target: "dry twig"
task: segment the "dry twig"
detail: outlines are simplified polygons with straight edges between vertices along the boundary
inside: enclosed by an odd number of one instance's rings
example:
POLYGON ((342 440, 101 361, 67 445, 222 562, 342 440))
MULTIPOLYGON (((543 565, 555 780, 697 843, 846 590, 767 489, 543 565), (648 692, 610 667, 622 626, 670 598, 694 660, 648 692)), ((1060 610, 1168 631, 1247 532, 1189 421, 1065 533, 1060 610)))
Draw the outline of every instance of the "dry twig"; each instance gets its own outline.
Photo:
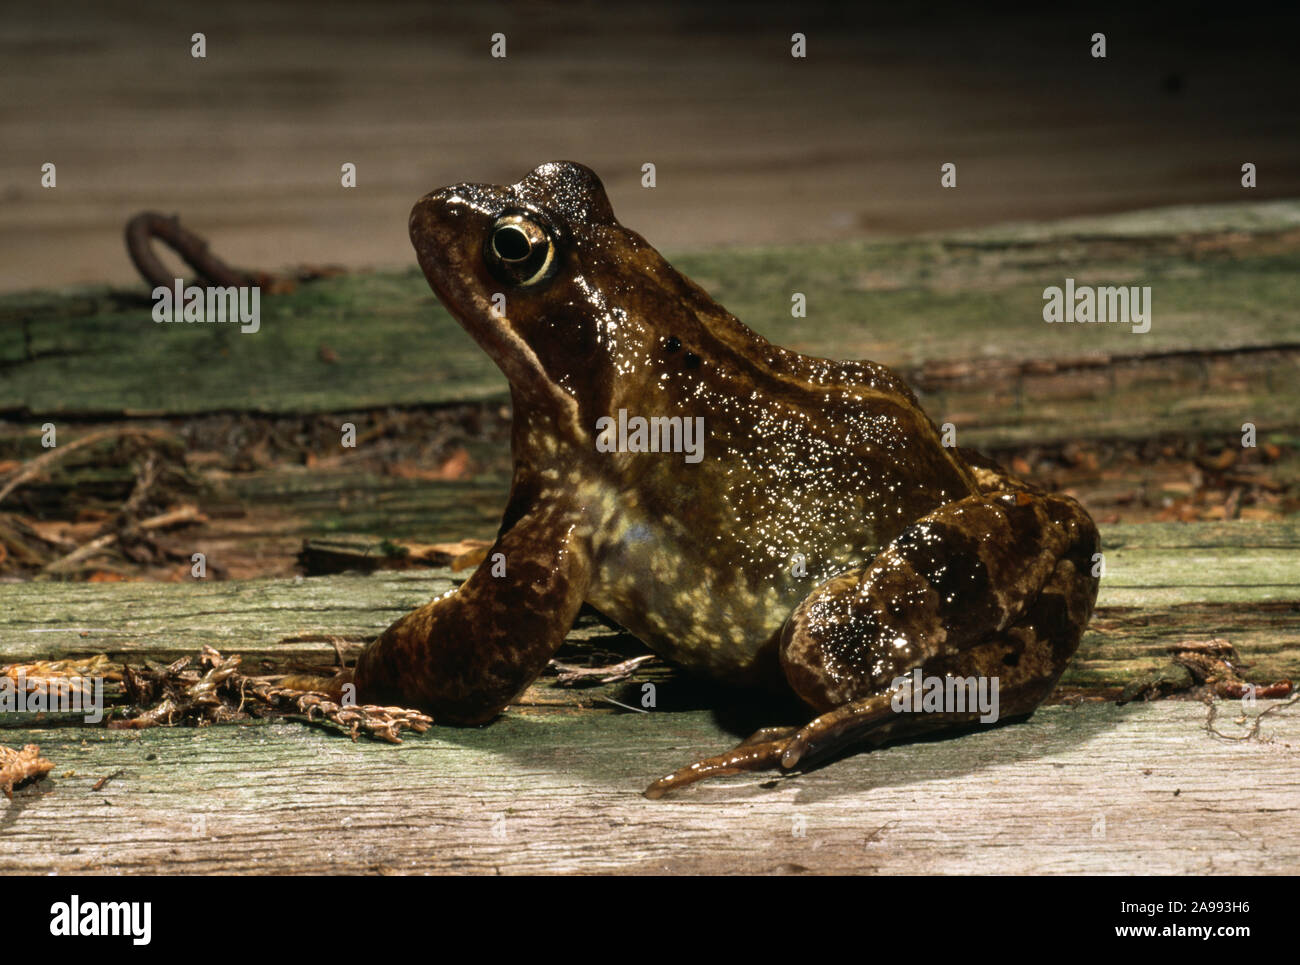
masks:
POLYGON ((655 659, 654 654, 643 654, 611 665, 595 667, 586 667, 562 663, 555 660, 549 661, 549 666, 556 671, 558 683, 563 686, 571 686, 581 683, 613 683, 628 679, 642 665, 655 659))
POLYGON ((92 432, 73 441, 57 446, 48 452, 25 463, 0 489, 0 504, 21 485, 39 476, 52 465, 78 449, 109 439, 130 437, 135 436, 156 439, 165 438, 165 434, 148 430, 115 428, 92 432))
POLYGON ((1218 706, 1212 694, 1206 694, 1204 701, 1207 706, 1207 717, 1204 725, 1207 733, 1220 740, 1231 742, 1243 742, 1258 738, 1263 719, 1295 704, 1300 700, 1300 693, 1296 693, 1288 700, 1271 706, 1250 718, 1250 727, 1244 735, 1229 735, 1218 730, 1215 724, 1217 718, 1218 706))
MULTIPOLYGON (((69 570, 79 563, 111 545, 119 539, 120 532, 108 532, 94 539, 68 554, 47 564, 42 572, 52 574, 69 570)), ((150 531, 184 523, 204 522, 208 519, 195 505, 183 505, 137 523, 139 530, 150 531)))

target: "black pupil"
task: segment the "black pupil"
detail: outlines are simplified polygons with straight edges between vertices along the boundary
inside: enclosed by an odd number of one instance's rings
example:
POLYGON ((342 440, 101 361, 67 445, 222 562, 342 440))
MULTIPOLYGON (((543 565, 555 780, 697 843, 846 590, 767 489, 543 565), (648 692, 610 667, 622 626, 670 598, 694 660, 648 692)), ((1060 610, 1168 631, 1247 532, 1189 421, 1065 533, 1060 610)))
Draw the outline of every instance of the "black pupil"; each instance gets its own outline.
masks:
POLYGON ((507 261, 520 261, 527 257, 532 249, 528 238, 521 228, 509 224, 497 230, 493 239, 493 246, 498 256, 507 261))

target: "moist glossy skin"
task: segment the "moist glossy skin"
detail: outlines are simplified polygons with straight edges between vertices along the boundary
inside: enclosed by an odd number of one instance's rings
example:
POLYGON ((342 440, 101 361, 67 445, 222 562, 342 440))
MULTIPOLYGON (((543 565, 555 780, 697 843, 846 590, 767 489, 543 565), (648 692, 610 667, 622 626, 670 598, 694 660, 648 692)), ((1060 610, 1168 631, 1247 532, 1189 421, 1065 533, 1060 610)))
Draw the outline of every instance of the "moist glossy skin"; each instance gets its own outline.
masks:
POLYGON ((761 733, 730 753, 698 763, 651 787, 652 796, 706 775, 796 764, 810 754, 971 721, 972 714, 899 715, 888 709, 893 679, 911 672, 995 675, 1001 679, 1002 717, 1030 712, 1052 688, 1090 615, 1097 588, 1091 570, 1096 528, 1076 502, 1036 492, 991 467, 974 468, 945 446, 908 388, 883 365, 808 358, 770 344, 743 325, 615 218, 598 178, 582 165, 560 162, 542 165, 515 186, 459 185, 428 194, 411 212, 411 238, 433 291, 508 376, 514 404, 512 492, 496 545, 483 566, 456 592, 407 615, 369 647, 355 670, 359 698, 417 705, 443 723, 487 722, 540 673, 586 600, 671 660, 729 683, 790 687, 821 715, 802 728, 761 733), (621 409, 630 417, 703 419, 702 452, 607 452, 597 446, 602 416, 617 420, 621 409), (492 560, 505 561, 505 576, 492 575, 492 560))

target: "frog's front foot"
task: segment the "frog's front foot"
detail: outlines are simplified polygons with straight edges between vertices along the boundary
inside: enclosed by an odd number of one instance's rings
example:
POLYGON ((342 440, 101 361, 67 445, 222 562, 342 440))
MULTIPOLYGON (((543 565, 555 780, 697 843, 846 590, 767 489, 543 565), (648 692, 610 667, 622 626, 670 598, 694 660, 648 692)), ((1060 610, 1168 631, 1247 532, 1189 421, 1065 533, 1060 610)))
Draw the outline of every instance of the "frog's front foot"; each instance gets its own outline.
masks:
POLYGON ((493 558, 508 562, 503 572, 484 564, 458 589, 406 614, 385 630, 360 656, 352 677, 357 702, 418 708, 442 724, 473 726, 490 721, 537 677, 563 641, 576 616, 590 577, 590 554, 578 518, 556 497, 521 515, 492 545, 493 558))

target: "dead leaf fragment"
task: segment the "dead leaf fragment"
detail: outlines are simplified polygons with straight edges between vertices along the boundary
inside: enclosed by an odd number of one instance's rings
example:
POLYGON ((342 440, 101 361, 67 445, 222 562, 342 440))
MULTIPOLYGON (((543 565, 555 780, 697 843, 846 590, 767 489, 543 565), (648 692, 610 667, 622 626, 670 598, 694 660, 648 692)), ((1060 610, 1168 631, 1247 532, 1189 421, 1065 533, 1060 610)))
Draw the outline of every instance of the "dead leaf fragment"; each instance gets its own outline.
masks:
POLYGON ((40 756, 39 747, 29 743, 20 750, 16 750, 0 745, 0 788, 8 799, 12 800, 13 788, 29 780, 38 779, 53 769, 54 763, 40 756))

